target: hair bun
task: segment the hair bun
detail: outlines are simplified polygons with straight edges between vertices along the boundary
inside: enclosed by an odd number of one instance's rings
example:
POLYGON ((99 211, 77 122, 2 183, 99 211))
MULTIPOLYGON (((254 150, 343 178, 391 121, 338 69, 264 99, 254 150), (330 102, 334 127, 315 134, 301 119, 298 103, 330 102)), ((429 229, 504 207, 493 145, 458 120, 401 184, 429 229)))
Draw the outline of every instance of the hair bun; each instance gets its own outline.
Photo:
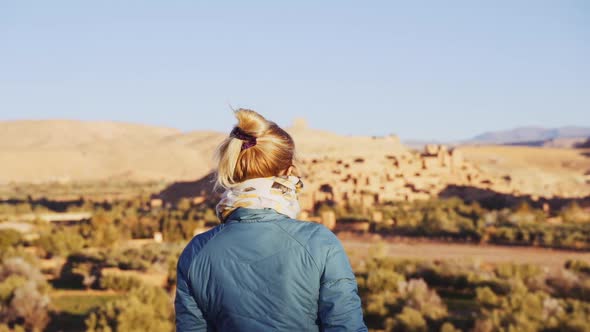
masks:
POLYGON ((291 166, 294 155, 294 143, 290 135, 273 122, 267 120, 257 112, 247 109, 239 109, 234 112, 238 122, 229 136, 221 144, 216 152, 218 164, 217 173, 217 186, 228 188, 235 184, 251 178, 275 176, 281 174, 291 166), (257 149, 249 149, 255 146, 257 149))
POLYGON ((238 121, 237 127, 246 134, 251 136, 257 138, 261 136, 268 130, 270 126, 270 122, 263 117, 263 116, 252 110, 241 108, 235 111, 235 115, 238 121))

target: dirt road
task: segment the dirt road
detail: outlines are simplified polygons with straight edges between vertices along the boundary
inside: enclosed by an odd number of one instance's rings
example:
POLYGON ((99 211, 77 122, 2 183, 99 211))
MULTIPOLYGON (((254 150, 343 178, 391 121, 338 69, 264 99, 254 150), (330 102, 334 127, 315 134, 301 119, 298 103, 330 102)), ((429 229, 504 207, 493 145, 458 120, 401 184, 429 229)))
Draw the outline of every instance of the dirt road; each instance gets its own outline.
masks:
MULTIPOLYGON (((549 267, 549 268, 562 267, 568 259, 576 259, 588 262, 590 263, 590 252, 578 252, 540 248, 524 247, 512 247, 504 246, 484 245, 420 242, 397 242, 391 241, 381 241, 386 247, 387 253, 392 257, 422 259, 433 259, 470 260, 482 262, 496 263, 503 262, 526 263, 549 267)), ((374 241, 350 239, 344 239, 342 242, 347 251, 355 255, 359 255, 367 254, 370 247, 379 242, 374 241)))

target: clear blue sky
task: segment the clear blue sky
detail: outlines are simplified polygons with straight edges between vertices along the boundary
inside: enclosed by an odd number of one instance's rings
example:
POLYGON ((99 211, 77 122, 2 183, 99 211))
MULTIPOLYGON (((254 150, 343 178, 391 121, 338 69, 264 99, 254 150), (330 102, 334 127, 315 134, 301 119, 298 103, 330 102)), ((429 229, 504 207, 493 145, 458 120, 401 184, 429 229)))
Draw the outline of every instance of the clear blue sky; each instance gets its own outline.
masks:
POLYGON ((289 125, 294 117, 306 117, 311 126, 346 134, 380 135, 396 133, 405 139, 413 138, 449 140, 469 137, 484 131, 531 125, 550 127, 569 125, 590 125, 590 1, 584 1, 275 1, 7 1, 0 1, 0 120, 57 118, 135 122, 193 130, 202 129, 229 130, 234 122, 228 105, 253 108, 282 125, 289 125))

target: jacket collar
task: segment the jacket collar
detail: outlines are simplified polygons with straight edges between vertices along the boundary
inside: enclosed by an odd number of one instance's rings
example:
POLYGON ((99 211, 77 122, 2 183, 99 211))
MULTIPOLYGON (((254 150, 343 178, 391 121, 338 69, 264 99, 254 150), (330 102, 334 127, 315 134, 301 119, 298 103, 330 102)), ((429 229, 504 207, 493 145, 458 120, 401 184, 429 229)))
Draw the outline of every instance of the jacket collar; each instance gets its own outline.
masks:
POLYGON ((238 222, 265 222, 274 221, 278 219, 288 218, 287 216, 279 213, 272 209, 254 209, 242 208, 238 208, 230 214, 226 219, 225 223, 238 222))

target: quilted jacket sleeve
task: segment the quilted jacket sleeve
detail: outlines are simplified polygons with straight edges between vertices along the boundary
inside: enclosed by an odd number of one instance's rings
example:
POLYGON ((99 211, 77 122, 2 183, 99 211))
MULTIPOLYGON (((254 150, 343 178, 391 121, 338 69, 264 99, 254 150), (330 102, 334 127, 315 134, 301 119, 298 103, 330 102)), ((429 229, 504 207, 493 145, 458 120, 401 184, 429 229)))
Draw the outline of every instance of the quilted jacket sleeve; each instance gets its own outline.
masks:
POLYGON ((177 268, 177 284, 175 300, 176 328, 176 332, 188 332, 207 331, 207 323, 203 316, 202 312, 191 293, 188 280, 187 279, 187 271, 189 263, 186 258, 188 253, 186 249, 185 252, 180 257, 177 268))
POLYGON ((341 331, 368 331, 364 323, 360 298, 358 293, 356 280, 347 256, 340 242, 332 232, 328 231, 328 241, 323 243, 328 244, 324 269, 321 279, 319 299, 319 317, 321 324, 321 330, 330 332, 341 331))

